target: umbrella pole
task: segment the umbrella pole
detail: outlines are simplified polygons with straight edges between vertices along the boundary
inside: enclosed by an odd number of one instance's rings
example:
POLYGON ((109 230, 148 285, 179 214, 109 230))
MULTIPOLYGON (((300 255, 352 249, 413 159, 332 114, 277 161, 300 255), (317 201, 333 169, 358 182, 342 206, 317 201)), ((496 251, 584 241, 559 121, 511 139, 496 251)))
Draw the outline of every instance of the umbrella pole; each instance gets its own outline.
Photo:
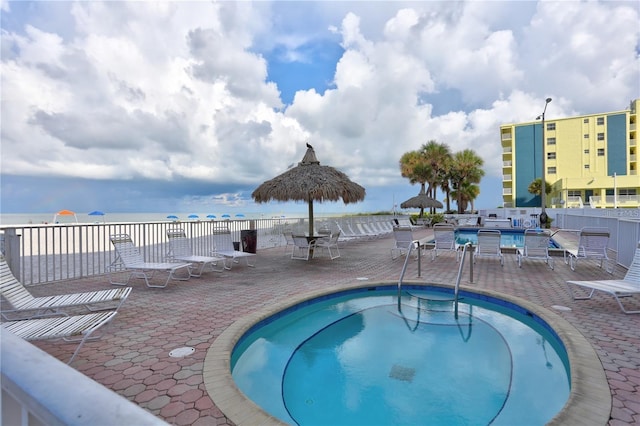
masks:
POLYGON ((310 197, 308 201, 309 227, 309 236, 313 236, 314 234, 314 230, 313 219, 314 221, 313 214, 313 199, 310 197))

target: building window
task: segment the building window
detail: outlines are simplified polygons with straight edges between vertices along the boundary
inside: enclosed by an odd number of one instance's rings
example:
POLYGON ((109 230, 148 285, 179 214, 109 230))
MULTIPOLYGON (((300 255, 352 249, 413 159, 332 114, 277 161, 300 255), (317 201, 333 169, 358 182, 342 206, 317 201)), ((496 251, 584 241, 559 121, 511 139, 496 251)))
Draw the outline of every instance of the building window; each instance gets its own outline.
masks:
POLYGON ((550 137, 552 138, 547 138, 547 145, 556 145, 556 138, 554 137, 550 137))
POLYGON ((603 156, 605 155, 605 151, 604 148, 598 148, 597 153, 598 156, 603 156))
POLYGON ((589 123, 589 118, 585 118, 583 121, 584 124, 589 123))
POLYGON ((633 196, 637 195, 637 190, 634 188, 620 188, 619 191, 619 195, 625 195, 625 196, 629 195, 633 196))
POLYGON ((582 194, 580 190, 568 190, 568 194, 567 192, 568 197, 580 197, 582 194))
POLYGON ((553 167, 548 167, 547 170, 547 174, 556 174, 556 167, 552 166, 553 167))
POLYGON ((550 160, 555 160, 556 158, 556 152, 548 152, 547 155, 547 159, 550 160))
POLYGON ((556 130, 556 126, 555 123, 547 123, 546 128, 547 131, 551 131, 556 130))
POLYGON ((589 138, 589 134, 584 134, 583 137, 584 139, 588 139, 589 138))
POLYGON ((597 139, 598 141, 602 141, 606 138, 604 138, 604 133, 598 133, 597 135, 597 139))
POLYGON ((597 120, 597 125, 604 125, 604 117, 598 117, 597 120))
POLYGON ((584 169, 590 169, 590 165, 589 164, 585 164, 584 167, 584 169))
POLYGON ((589 152, 589 149, 584 149, 584 154, 589 154, 590 150, 589 152))

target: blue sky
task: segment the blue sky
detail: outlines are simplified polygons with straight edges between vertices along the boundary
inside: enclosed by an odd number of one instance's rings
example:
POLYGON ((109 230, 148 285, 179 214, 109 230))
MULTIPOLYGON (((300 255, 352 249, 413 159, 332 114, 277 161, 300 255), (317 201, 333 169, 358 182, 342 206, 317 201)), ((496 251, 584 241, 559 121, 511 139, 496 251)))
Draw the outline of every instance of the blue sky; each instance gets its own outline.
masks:
POLYGON ((53 212, 65 208, 83 212, 99 209, 108 212, 267 212, 306 211, 306 205, 287 203, 254 204, 250 192, 303 158, 306 142, 313 144, 321 164, 335 166, 367 189, 363 203, 315 205, 318 212, 388 211, 420 190, 399 175, 398 159, 432 139, 448 144, 453 152, 472 148, 485 160, 485 173, 475 208, 494 208, 501 205, 501 151, 498 133, 501 124, 534 120, 544 106, 544 98, 551 97, 547 118, 625 109, 631 99, 640 97, 639 3, 634 1, 452 2, 447 1, 385 2, 254 2, 9 2, 1 0, 2 82, 0 176, 0 213, 53 212))

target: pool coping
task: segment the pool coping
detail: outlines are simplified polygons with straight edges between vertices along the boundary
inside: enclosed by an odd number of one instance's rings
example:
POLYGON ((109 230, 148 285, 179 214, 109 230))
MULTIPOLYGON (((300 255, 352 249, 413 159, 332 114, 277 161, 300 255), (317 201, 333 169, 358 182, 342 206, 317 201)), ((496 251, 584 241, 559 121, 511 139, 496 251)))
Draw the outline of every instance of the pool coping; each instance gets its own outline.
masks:
MULTIPOLYGON (((554 330, 566 348, 569 360, 571 379, 571 390, 569 398, 563 409, 546 424, 553 425, 577 424, 586 425, 606 425, 609 420, 612 407, 611 393, 603 367, 595 351, 586 339, 574 326, 557 314, 541 306, 521 298, 490 290, 461 286, 461 290, 499 299, 516 304, 538 316, 554 330)), ((249 425, 286 425, 288 424, 269 414, 247 397, 236 385, 231 374, 231 354, 237 343, 248 330, 256 324, 283 310, 312 299, 347 290, 394 285, 389 281, 369 282, 359 281, 353 284, 329 288, 298 295, 289 300, 271 305, 237 320, 224 330, 215 340, 207 352, 203 369, 204 383, 209 396, 226 417, 238 426, 249 425)), ((418 281, 406 280, 404 284, 446 288, 452 288, 447 285, 418 281)))

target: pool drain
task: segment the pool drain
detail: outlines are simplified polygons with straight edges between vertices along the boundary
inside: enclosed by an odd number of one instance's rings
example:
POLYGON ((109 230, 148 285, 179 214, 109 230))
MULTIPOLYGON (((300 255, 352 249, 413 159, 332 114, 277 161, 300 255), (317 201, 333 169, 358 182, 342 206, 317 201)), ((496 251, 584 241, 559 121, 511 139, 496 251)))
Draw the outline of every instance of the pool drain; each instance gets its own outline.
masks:
POLYGON ((191 347, 180 347, 182 348, 177 348, 171 351, 170 350, 169 356, 179 358, 184 357, 190 355, 195 352, 195 348, 191 347))

